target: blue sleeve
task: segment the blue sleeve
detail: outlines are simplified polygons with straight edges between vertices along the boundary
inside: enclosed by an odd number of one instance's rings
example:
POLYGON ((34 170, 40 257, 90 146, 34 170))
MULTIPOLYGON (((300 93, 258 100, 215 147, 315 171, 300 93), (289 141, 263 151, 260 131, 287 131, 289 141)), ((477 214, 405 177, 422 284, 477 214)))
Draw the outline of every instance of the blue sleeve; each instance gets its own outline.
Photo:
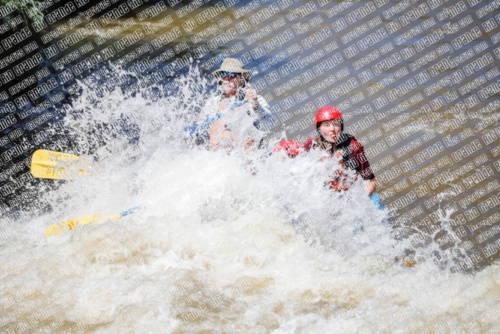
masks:
POLYGON ((380 199, 380 198, 376 192, 373 192, 370 198, 376 207, 380 210, 384 210, 385 208, 385 206, 380 199))

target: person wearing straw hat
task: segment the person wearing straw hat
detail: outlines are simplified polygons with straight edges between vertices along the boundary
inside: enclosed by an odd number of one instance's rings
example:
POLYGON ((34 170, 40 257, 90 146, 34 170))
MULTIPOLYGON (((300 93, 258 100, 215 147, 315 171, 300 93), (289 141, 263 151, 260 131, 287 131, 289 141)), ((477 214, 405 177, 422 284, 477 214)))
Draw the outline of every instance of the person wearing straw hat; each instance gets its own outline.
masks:
MULTIPOLYGON (((226 123, 220 119, 229 112, 234 112, 238 114, 246 114, 250 116, 254 113, 258 116, 253 122, 254 127, 259 129, 262 121, 270 120, 271 116, 267 102, 262 96, 258 95, 255 89, 251 88, 251 80, 252 74, 250 70, 244 68, 240 60, 233 58, 225 58, 219 69, 211 73, 218 82, 221 94, 214 99, 208 102, 209 108, 217 111, 216 115, 209 120, 209 141, 212 148, 217 146, 223 141, 229 138, 236 138, 231 135, 226 123)), ((249 139, 245 144, 246 148, 252 146, 255 139, 249 139)))

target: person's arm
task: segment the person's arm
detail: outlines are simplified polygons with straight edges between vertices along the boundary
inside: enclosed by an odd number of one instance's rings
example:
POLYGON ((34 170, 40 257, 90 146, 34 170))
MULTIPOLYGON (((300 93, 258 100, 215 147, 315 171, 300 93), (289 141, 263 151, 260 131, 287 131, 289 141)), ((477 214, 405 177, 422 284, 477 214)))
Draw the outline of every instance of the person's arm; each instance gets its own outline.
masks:
POLYGON ((257 95, 258 107, 254 110, 258 117, 254 121, 254 125, 257 129, 261 129, 262 124, 266 124, 265 128, 269 129, 277 124, 277 122, 274 118, 271 112, 270 107, 268 103, 264 97, 260 95, 257 95))
POLYGON ((370 196, 375 192, 376 188, 376 183, 375 179, 370 179, 368 183, 365 188, 368 194, 368 196, 370 196))
POLYGON ((368 182, 365 188, 370 197, 376 189, 376 185, 375 176, 372 171, 369 163, 366 157, 363 146, 354 138, 351 143, 350 147, 353 151, 353 156, 356 161, 358 166, 356 168, 358 172, 364 180, 367 180, 368 182))
MULTIPOLYGON (((223 146, 231 148, 234 146, 230 143, 235 141, 236 137, 231 134, 231 132, 221 120, 216 120, 211 124, 209 132, 210 148, 214 149, 218 146, 224 141, 227 142, 223 146), (227 141, 229 139, 232 141, 227 141)), ((255 140, 250 138, 241 145, 247 151, 255 144, 255 140)))
POLYGON ((259 102, 257 92, 256 90, 252 89, 248 88, 250 89, 246 89, 245 94, 244 101, 250 103, 252 108, 255 112, 257 112, 259 108, 259 102))
POLYGON ((269 120, 272 116, 269 105, 264 97, 260 95, 258 95, 256 90, 251 88, 245 90, 244 104, 250 104, 250 108, 249 109, 254 111, 257 115, 260 121, 265 121, 269 120))
POLYGON ((245 99, 241 101, 241 104, 234 108, 234 111, 239 112, 246 112, 249 116, 254 117, 252 114, 253 113, 257 116, 254 120, 253 124, 255 128, 260 129, 262 124, 269 122, 272 124, 273 118, 267 102, 263 96, 257 95, 256 91, 252 89, 247 89, 246 92, 245 99))
POLYGON ((210 147, 213 148, 217 147, 222 141, 230 137, 231 135, 230 130, 226 128, 225 124, 220 120, 216 120, 210 125, 209 134, 210 143, 210 147))

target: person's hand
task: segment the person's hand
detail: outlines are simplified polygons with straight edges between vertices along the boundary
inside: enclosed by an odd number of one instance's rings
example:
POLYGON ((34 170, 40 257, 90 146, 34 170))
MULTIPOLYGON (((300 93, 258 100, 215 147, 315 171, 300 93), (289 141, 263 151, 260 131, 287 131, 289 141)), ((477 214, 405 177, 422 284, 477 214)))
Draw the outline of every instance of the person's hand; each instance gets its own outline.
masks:
POLYGON ((370 179, 365 188, 368 194, 368 196, 371 196, 372 194, 376 189, 376 183, 374 179, 371 180, 370 179))
POLYGON ((213 122, 210 126, 209 131, 209 138, 211 147, 214 148, 218 146, 221 142, 229 138, 231 138, 231 134, 230 130, 226 128, 225 124, 220 120, 218 120, 213 122))
POLYGON ((227 105, 225 101, 221 101, 220 103, 219 101, 218 111, 221 112, 226 110, 227 109, 228 109, 227 105))
POLYGON ((249 102, 251 103, 254 110, 257 110, 259 106, 258 103, 257 93, 256 90, 252 89, 247 89, 245 93, 245 97, 244 100, 245 102, 249 102))
POLYGON ((253 145, 254 145, 255 141, 254 139, 249 139, 243 143, 243 145, 245 153, 249 153, 249 151, 253 145))

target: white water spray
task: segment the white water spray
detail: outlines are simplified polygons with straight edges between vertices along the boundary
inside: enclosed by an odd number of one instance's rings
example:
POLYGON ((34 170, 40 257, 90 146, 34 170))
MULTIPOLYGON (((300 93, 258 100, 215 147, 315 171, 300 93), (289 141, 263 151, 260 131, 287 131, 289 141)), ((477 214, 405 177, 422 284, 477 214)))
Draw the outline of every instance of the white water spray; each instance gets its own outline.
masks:
MULTIPOLYGON (((37 328, 45 326, 53 331, 75 328, 90 332, 155 332, 178 333, 217 330, 221 332, 327 333, 457 331, 478 328, 494 331, 499 326, 497 310, 500 269, 491 266, 475 276, 448 273, 426 260, 409 269, 401 266, 393 258, 403 254, 408 244, 391 238, 391 227, 383 223, 388 217, 387 212, 376 210, 359 182, 346 193, 334 193, 324 186, 325 176, 337 166, 332 162, 319 162, 320 152, 301 154, 294 160, 280 154, 270 155, 274 146, 245 150, 237 138, 232 150, 208 150, 189 141, 184 128, 195 122, 203 122, 210 113, 202 107, 210 95, 207 82, 194 68, 190 75, 177 79, 175 93, 166 94, 161 86, 125 93, 117 89, 110 92, 91 86, 86 86, 64 122, 76 141, 74 153, 89 156, 97 171, 91 176, 70 181, 45 194, 55 210, 30 221, 8 226, 10 237, 2 242, 1 301, 5 314, 0 325, 9 328, 32 319, 37 328), (73 217, 95 213, 116 213, 140 204, 139 211, 118 221, 81 226, 58 237, 46 238, 42 233, 48 225, 73 217)), ((227 117, 227 123, 240 131, 251 129, 252 117, 234 114, 227 117)), ((248 135, 264 135, 253 130, 248 135)), ((425 248, 419 252, 425 260, 425 248)))

